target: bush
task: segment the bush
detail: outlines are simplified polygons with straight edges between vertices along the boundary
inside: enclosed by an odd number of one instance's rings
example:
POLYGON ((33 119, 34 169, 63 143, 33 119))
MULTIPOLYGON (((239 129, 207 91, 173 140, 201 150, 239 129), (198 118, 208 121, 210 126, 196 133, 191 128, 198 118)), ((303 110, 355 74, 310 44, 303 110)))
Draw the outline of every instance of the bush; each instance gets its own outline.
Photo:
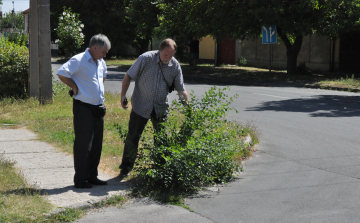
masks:
POLYGON ((27 92, 28 83, 29 65, 29 54, 28 49, 24 46, 20 46, 12 42, 10 42, 3 37, 0 37, 0 97, 6 97, 10 96, 21 97, 25 97, 27 92))
POLYGON ((236 61, 236 65, 239 66, 244 66, 248 63, 247 62, 246 58, 242 57, 236 61))
POLYGON ((153 139, 142 139, 144 145, 140 149, 138 160, 134 169, 137 174, 137 182, 133 192, 163 200, 166 200, 173 196, 178 197, 192 193, 196 191, 201 187, 213 184, 217 182, 225 182, 231 180, 234 176, 234 172, 241 170, 241 164, 234 159, 235 156, 244 156, 249 152, 245 149, 240 137, 245 134, 243 129, 239 124, 232 122, 228 122, 225 118, 226 112, 233 110, 230 106, 232 99, 228 100, 223 90, 230 88, 219 89, 213 86, 200 101, 192 95, 191 104, 191 110, 182 106, 180 102, 174 102, 174 106, 170 108, 169 120, 164 124, 164 131, 157 133, 153 139), (179 116, 183 117, 181 123, 179 123, 179 116))
POLYGON ((84 26, 79 19, 79 14, 73 13, 69 7, 68 10, 65 6, 64 8, 64 12, 59 16, 59 23, 57 28, 55 29, 59 38, 59 39, 54 41, 59 45, 59 48, 63 50, 67 53, 71 55, 77 52, 81 47, 84 43, 84 37, 85 37, 82 32, 82 30, 84 26))
POLYGON ((7 38, 8 41, 11 42, 12 42, 20 46, 27 46, 29 37, 28 36, 26 33, 18 31, 14 31, 10 32, 7 38))

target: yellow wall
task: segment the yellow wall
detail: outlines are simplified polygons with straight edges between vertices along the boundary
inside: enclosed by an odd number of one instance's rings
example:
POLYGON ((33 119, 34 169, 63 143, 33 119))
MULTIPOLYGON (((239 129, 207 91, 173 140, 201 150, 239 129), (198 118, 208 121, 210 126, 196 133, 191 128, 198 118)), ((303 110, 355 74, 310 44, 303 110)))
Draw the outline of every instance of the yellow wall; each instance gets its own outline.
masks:
POLYGON ((215 59, 215 42, 213 38, 214 37, 203 37, 200 39, 199 48, 199 59, 215 59))

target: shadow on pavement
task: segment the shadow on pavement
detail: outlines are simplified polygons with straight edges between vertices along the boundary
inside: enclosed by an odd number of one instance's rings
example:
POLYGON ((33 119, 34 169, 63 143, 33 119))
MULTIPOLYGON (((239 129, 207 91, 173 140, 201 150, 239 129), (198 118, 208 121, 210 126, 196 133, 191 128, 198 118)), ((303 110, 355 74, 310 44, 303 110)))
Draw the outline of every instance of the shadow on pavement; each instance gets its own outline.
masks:
POLYGON ((309 98, 301 98, 285 100, 278 101, 274 101, 266 102, 261 105, 256 107, 249 108, 245 111, 274 111, 297 112, 310 113, 309 115, 312 117, 351 117, 360 116, 360 96, 350 96, 328 95, 320 95, 309 98))
POLYGON ((107 180, 108 184, 108 185, 103 186, 93 185, 93 187, 88 189, 85 189, 75 188, 74 185, 64 187, 60 188, 48 189, 44 189, 41 191, 43 195, 44 194, 52 195, 63 194, 69 191, 73 191, 77 193, 91 193, 88 195, 92 196, 99 197, 107 195, 110 195, 110 192, 117 191, 124 191, 130 188, 129 187, 130 182, 126 181, 120 182, 122 179, 118 177, 114 177, 114 178, 107 180))

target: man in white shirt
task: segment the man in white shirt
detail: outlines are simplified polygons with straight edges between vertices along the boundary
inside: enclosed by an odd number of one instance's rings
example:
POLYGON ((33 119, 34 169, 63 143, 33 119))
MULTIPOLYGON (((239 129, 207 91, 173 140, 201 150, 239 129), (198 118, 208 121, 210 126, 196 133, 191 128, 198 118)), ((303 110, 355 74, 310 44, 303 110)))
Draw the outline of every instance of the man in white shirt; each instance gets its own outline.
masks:
POLYGON ((58 70, 57 74, 61 81, 67 85, 72 89, 74 97, 73 102, 74 126, 75 138, 73 152, 74 150, 74 169, 75 167, 74 183, 76 188, 90 188, 94 185, 106 185, 107 182, 98 179, 98 167, 100 160, 102 148, 104 120, 106 109, 103 104, 104 100, 104 87, 103 83, 106 79, 107 71, 106 63, 103 59, 111 48, 110 42, 105 35, 99 34, 92 37, 90 41, 89 48, 82 53, 76 55, 68 61, 58 70))

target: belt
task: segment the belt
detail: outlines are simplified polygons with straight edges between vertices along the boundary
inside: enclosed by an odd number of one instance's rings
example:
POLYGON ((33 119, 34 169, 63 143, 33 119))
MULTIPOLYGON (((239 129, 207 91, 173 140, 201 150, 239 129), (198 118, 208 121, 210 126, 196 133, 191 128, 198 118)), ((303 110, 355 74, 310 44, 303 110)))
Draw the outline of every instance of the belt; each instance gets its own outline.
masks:
POLYGON ((87 106, 98 107, 102 105, 103 104, 95 105, 91 105, 93 104, 86 103, 80 100, 74 99, 73 100, 74 102, 83 104, 87 106))

